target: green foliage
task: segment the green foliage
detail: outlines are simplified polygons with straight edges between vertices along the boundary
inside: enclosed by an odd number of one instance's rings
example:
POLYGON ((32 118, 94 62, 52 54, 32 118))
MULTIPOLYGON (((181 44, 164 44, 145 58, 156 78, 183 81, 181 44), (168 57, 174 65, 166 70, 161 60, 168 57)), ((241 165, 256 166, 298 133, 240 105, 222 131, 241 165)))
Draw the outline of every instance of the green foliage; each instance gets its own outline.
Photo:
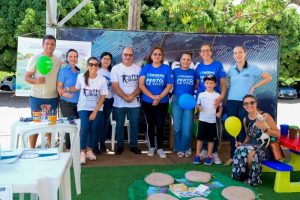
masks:
MULTIPOLYGON (((300 68, 300 16, 295 9, 287 7, 291 1, 281 0, 251 0, 243 1, 239 4, 233 4, 233 0, 142 0, 141 17, 141 30, 164 31, 195 32, 206 33, 271 34, 279 35, 281 39, 280 60, 280 76, 286 77, 299 76, 300 68)), ((0 70, 15 71, 17 40, 17 36, 41 37, 45 34, 46 8, 46 2, 39 0, 0 0, 0 70)), ((128 7, 128 0, 93 0, 69 20, 64 26, 71 27, 80 27, 114 29, 127 29, 128 7)), ((83 0, 59 0, 57 5, 58 11, 58 22, 62 19, 83 0)))

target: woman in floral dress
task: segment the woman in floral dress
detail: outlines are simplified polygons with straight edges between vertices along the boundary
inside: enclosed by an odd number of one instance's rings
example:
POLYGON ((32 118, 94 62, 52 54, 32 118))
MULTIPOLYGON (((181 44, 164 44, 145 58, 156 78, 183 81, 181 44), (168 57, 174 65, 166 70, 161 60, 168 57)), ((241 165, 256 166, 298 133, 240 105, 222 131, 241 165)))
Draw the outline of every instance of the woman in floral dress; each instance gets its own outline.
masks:
POLYGON ((270 142, 270 137, 278 138, 280 137, 280 133, 275 122, 271 116, 267 113, 260 112, 257 108, 257 103, 255 97, 252 95, 246 95, 243 99, 243 105, 248 114, 243 120, 244 125, 246 133, 246 138, 243 143, 237 142, 236 143, 237 148, 234 154, 233 160, 232 173, 232 178, 238 180, 246 182, 251 186, 254 186, 262 183, 261 176, 261 165, 262 161, 267 160, 273 159, 273 155, 268 145, 269 140, 270 142))

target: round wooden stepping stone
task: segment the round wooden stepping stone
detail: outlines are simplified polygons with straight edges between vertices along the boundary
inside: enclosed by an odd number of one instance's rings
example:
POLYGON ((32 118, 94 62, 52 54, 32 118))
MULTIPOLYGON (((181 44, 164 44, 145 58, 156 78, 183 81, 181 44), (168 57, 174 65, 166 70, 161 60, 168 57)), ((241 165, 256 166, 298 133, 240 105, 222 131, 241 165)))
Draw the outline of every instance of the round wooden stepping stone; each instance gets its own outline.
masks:
POLYGON ((148 197, 147 200, 178 200, 178 198, 176 198, 168 194, 162 193, 157 193, 155 194, 154 194, 148 197))
POLYGON ((155 172, 150 174, 146 177, 145 177, 144 181, 150 185, 162 187, 162 186, 166 186, 170 185, 174 183, 174 178, 171 176, 167 174, 155 172))
POLYGON ((190 181, 195 182, 199 182, 206 183, 210 181, 211 179, 211 174, 206 172, 196 171, 189 171, 185 173, 185 178, 190 181))
POLYGON ((235 186, 229 186, 222 190, 222 193, 221 193, 224 198, 228 200, 254 200, 255 198, 255 193, 251 190, 245 187, 235 186))

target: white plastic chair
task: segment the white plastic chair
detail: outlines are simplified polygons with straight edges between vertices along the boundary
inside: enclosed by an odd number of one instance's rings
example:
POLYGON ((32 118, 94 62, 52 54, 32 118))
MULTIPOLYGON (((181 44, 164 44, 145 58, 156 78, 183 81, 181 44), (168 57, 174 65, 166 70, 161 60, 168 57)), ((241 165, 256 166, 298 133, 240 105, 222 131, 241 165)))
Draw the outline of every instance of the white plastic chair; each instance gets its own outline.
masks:
MULTIPOLYGON (((115 139, 116 135, 115 137, 116 133, 116 121, 113 119, 112 114, 112 112, 110 116, 110 117, 112 129, 111 140, 111 150, 114 151, 115 144, 117 141, 115 139)), ((126 114, 125 119, 124 126, 128 127, 127 128, 128 142, 129 144, 130 142, 130 125, 129 120, 126 114)))
MULTIPOLYGON (((20 133, 20 137, 22 141, 23 148, 29 148, 28 141, 29 136, 38 134, 41 138, 41 148, 45 148, 46 146, 46 133, 51 134, 51 146, 49 147, 54 148, 55 146, 55 137, 57 133, 60 133, 61 141, 59 144, 58 151, 61 152, 63 151, 63 142, 62 142, 65 136, 65 132, 70 134, 71 144, 71 152, 73 147, 76 148, 74 144, 74 138, 75 138, 73 133, 77 133, 78 129, 76 126, 72 126, 66 125, 67 126, 62 125, 55 127, 48 127, 50 126, 37 128, 30 129, 20 133)), ((39 197, 35 194, 31 194, 30 200, 37 200, 38 198, 39 197)), ((19 200, 23 200, 24 198, 24 194, 20 194, 19 196, 19 200)), ((80 178, 80 174, 75 174, 75 178, 80 178)), ((65 187, 61 189, 65 190, 65 187)), ((64 181, 68 181, 70 180, 66 180, 64 181)), ((70 163, 71 165, 71 160, 70 163)))

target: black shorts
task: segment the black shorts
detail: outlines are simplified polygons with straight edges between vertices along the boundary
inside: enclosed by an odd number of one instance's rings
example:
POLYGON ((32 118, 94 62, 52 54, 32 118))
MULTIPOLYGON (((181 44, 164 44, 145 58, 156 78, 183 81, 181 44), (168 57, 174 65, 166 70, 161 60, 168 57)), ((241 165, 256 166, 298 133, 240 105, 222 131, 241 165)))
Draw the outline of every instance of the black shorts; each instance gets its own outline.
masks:
POLYGON ((198 127, 197 140, 205 141, 210 142, 214 142, 216 140, 217 136, 217 127, 216 123, 210 123, 202 121, 199 121, 198 127))

